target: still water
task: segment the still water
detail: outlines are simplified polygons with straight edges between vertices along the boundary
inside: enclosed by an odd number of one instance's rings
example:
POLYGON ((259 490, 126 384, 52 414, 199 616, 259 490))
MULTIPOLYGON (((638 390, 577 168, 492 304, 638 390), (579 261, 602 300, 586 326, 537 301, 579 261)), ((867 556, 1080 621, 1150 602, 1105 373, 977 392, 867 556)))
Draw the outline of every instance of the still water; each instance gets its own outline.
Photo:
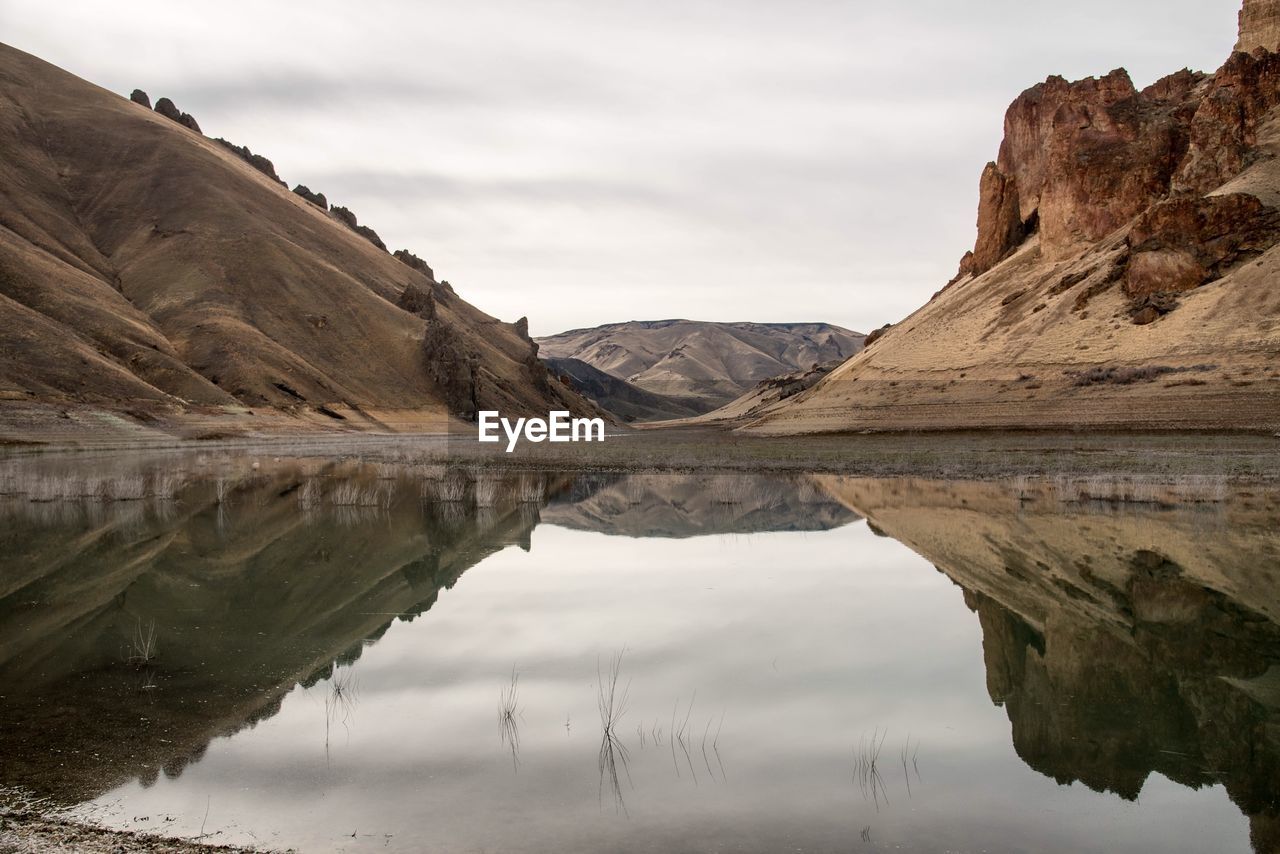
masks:
POLYGON ((77 804, 76 813, 114 827, 305 851, 1275 851, 1280 834, 1280 495, 1194 477, 1170 486, 1122 479, 980 483, 840 477, 501 473, 244 457, 5 464, 0 483, 0 783, 77 804))

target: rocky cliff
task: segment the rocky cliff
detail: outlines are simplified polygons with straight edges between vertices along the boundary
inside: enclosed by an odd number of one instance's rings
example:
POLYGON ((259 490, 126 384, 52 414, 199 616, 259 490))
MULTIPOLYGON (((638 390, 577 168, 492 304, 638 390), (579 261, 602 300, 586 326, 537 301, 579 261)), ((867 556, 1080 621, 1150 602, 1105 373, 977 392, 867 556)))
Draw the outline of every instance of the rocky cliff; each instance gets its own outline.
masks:
POLYGON ((810 392, 766 415, 755 428, 767 432, 882 428, 1114 426, 1272 430, 1280 426, 1280 292, 1273 286, 1280 269, 1280 83, 1280 3, 1249 2, 1241 15, 1241 44, 1251 52, 1236 52, 1212 75, 1182 69, 1139 91, 1123 69, 1073 83, 1055 76, 1023 92, 1007 110, 999 156, 981 174, 975 247, 963 257, 957 277, 923 307, 810 392))
POLYGON ((1275 52, 1280 50, 1280 2, 1276 0, 1245 0, 1243 8, 1239 16, 1239 39, 1235 48, 1238 52, 1251 53, 1259 48, 1275 52))

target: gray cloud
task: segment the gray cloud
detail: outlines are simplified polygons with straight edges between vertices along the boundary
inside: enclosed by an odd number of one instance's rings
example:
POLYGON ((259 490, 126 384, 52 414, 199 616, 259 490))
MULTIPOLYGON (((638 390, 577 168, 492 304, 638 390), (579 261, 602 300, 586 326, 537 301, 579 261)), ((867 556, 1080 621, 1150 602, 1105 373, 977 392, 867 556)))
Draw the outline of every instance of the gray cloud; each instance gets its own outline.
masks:
POLYGON ((867 0, 618 0, 478 0, 472 3, 316 2, 181 4, 144 0, 124 6, 79 1, 0 0, 0 30, 7 41, 123 94, 136 86, 171 97, 206 129, 269 155, 287 180, 309 184, 352 208, 391 244, 417 250, 482 308, 508 319, 528 313, 535 334, 629 318, 685 316, 713 319, 824 320, 864 329, 902 317, 947 281, 973 237, 978 173, 999 145, 1003 109, 1021 90, 1055 73, 1081 78, 1126 65, 1139 86, 1184 66, 1214 69, 1234 42, 1236 0, 1090 0, 880 3, 867 0))

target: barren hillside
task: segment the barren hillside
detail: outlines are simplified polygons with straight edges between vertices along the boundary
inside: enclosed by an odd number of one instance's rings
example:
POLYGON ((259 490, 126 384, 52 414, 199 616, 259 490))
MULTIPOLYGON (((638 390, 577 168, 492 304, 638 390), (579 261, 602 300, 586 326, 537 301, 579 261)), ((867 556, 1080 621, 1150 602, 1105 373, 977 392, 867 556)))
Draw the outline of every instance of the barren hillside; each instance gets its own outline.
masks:
POLYGON ((141 92, 135 102, 104 90, 20 51, 0 44, 0 355, 0 423, 17 433, 88 411, 111 411, 145 422, 312 425, 346 428, 442 429, 450 416, 468 416, 479 406, 525 413, 589 406, 547 375, 521 325, 502 323, 467 304, 410 253, 388 254, 375 233, 316 194, 288 191, 265 158, 203 136, 196 121, 161 98, 152 111, 141 92))

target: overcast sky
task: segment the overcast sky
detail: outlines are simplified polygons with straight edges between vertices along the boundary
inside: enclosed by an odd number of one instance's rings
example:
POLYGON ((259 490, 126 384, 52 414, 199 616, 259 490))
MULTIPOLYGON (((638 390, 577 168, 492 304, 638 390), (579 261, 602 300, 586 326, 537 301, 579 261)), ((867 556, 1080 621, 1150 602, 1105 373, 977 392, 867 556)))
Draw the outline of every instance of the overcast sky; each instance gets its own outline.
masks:
POLYGON ((1216 70, 1234 45, 1238 0, 922 0, 890 3, 859 0, 621 0, 451 0, 447 2, 96 2, 0 0, 0 39, 122 94, 137 86, 195 115, 204 130, 271 157, 289 185, 301 182, 352 209, 393 248, 410 247, 478 307, 509 321, 527 313, 534 335, 614 321, 679 317, 710 320, 827 321, 864 331, 907 315, 949 279, 974 238, 978 176, 999 145, 1004 108, 1020 91, 1054 73, 1077 79, 1126 66, 1139 87, 1182 67, 1216 70))

